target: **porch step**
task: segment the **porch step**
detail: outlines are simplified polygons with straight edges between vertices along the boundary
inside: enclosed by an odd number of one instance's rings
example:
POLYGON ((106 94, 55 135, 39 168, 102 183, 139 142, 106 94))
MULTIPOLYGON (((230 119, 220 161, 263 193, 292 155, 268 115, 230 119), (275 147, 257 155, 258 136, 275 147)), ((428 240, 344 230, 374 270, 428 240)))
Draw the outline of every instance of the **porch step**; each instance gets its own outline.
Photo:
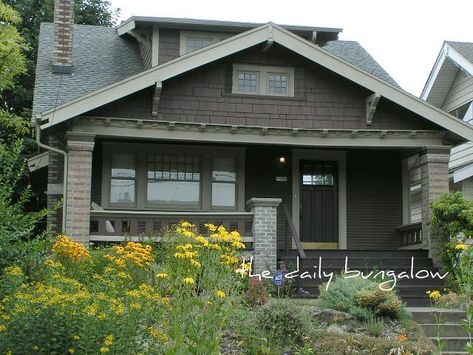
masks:
POLYGON ((443 354, 468 354, 465 351, 465 346, 469 339, 466 331, 463 325, 463 320, 466 316, 465 312, 460 310, 442 309, 427 307, 415 307, 407 309, 412 313, 413 320, 417 322, 421 327, 426 335, 437 345, 440 337, 440 343, 443 344, 443 354))
MULTIPOLYGON (((396 287, 401 298, 410 306, 430 306, 430 302, 426 294, 428 290, 442 289, 445 282, 438 277, 418 278, 411 278, 412 274, 416 275, 425 276, 425 270, 430 273, 441 273, 434 265, 426 250, 370 250, 366 251, 358 250, 307 250, 305 259, 299 260, 299 274, 306 272, 314 277, 297 280, 297 287, 309 292, 313 298, 319 295, 318 285, 328 281, 328 277, 320 279, 318 274, 319 268, 326 274, 340 274, 347 264, 349 270, 363 272, 366 276, 371 270, 375 274, 381 271, 393 271, 398 277, 402 272, 410 278, 398 279, 396 287), (411 271, 412 263, 414 257, 414 266, 411 271)), ((280 260, 284 262, 289 271, 296 270, 297 262, 297 251, 291 250, 286 253, 281 253, 280 260)), ((391 280, 392 276, 386 275, 385 280, 391 280)))

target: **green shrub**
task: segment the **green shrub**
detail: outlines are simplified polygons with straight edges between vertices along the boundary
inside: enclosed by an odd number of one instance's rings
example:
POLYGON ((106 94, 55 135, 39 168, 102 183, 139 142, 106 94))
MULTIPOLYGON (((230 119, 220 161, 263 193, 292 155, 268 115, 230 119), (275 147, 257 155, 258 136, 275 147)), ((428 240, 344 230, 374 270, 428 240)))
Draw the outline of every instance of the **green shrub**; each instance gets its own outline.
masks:
POLYGON ((388 316, 394 318, 398 318, 403 308, 403 303, 394 291, 385 291, 380 289, 378 283, 372 280, 359 277, 355 278, 347 278, 340 276, 334 279, 326 291, 325 285, 320 286, 321 292, 319 299, 319 306, 323 308, 347 312, 359 319, 366 320, 376 316, 388 316))
POLYGON ((286 338, 291 343, 300 341, 305 334, 304 334, 307 329, 307 316, 298 305, 283 299, 279 300, 274 299, 269 302, 257 310, 257 321, 263 330, 268 334, 269 338, 274 340, 286 338))
POLYGON ((244 300, 248 305, 252 306, 263 305, 267 303, 270 298, 270 294, 268 290, 268 287, 264 280, 260 280, 254 277, 249 280, 248 288, 246 290, 244 294, 244 300))
POLYGON ((376 337, 378 337, 382 334, 384 327, 384 323, 382 318, 378 317, 374 317, 367 319, 365 322, 365 326, 369 335, 376 337))

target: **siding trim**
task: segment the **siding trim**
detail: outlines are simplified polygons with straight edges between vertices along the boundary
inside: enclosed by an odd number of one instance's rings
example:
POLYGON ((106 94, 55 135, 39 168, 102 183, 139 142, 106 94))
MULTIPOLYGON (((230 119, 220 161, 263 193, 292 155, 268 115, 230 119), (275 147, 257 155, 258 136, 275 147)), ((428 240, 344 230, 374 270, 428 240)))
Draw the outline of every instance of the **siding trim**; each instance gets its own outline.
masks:
MULTIPOLYGON (((336 161, 338 164, 338 231, 339 235, 338 240, 338 248, 342 250, 347 249, 347 199, 346 176, 346 151, 309 150, 297 149, 292 149, 292 156, 293 160, 292 169, 293 176, 292 181, 292 217, 296 231, 300 235, 300 213, 299 209, 300 201, 300 160, 306 160, 331 161, 336 161)), ((292 247, 295 248, 294 242, 292 247)))

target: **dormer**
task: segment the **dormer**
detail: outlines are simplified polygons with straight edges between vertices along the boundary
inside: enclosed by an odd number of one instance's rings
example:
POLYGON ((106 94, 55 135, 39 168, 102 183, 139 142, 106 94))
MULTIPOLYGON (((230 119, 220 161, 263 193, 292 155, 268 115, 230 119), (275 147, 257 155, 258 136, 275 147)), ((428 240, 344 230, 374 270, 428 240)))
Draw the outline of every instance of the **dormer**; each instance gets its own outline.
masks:
MULTIPOLYGON (((216 43, 227 38, 260 26, 260 23, 237 22, 173 18, 147 17, 133 16, 118 26, 117 31, 120 36, 132 36, 138 41, 145 68, 148 69, 194 51, 216 43)), ((337 40, 342 28, 329 28, 302 26, 282 25, 282 27, 314 43, 323 43, 328 41, 337 40)))

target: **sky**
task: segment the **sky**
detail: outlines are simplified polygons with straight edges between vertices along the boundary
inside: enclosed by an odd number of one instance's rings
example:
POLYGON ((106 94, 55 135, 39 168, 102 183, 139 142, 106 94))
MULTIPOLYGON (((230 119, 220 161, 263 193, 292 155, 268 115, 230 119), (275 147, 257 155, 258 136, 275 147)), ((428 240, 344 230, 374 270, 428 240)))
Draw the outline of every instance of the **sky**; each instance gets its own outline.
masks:
POLYGON ((358 41, 404 89, 419 97, 444 40, 473 42, 473 28, 472 24, 473 0, 356 0, 318 0, 306 1, 294 0, 290 1, 272 0, 239 0, 235 2, 208 0, 191 1, 175 0, 112 0, 112 5, 121 9, 121 21, 133 16, 179 17, 190 18, 264 23, 271 21, 278 24, 304 25, 318 27, 330 27, 343 28, 340 39, 358 41))

